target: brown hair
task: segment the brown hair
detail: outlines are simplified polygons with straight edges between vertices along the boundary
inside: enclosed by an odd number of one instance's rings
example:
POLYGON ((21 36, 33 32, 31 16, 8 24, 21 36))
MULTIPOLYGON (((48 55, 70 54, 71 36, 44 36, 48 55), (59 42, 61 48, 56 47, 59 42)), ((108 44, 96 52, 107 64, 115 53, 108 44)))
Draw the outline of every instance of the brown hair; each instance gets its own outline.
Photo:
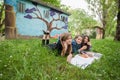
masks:
POLYGON ((83 38, 82 37, 81 35, 77 35, 73 38, 76 39, 79 37, 83 38))
POLYGON ((60 40, 62 45, 62 49, 61 54, 62 55, 64 56, 66 53, 67 51, 69 55, 72 51, 72 45, 71 44, 69 45, 68 46, 66 51, 65 48, 63 47, 65 47, 63 43, 63 41, 66 41, 69 37, 73 38, 72 37, 70 33, 65 33, 61 35, 60 40))
POLYGON ((65 41, 70 37, 72 37, 70 33, 65 33, 61 35, 60 39, 61 41, 65 41))
POLYGON ((83 37, 83 41, 85 38, 86 36, 88 38, 88 42, 90 42, 90 37, 86 35, 83 37))

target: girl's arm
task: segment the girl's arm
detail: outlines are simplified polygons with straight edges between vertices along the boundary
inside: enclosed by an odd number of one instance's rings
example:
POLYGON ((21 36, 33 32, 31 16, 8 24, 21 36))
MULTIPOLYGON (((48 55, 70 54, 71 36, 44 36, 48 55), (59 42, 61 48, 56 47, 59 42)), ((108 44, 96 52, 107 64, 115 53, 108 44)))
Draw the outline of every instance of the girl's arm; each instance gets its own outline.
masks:
POLYGON ((87 49, 87 46, 85 45, 83 46, 79 49, 79 52, 87 49))
POLYGON ((74 55, 70 54, 67 56, 67 62, 69 62, 70 63, 73 56, 74 55))
POLYGON ((90 42, 87 43, 88 47, 88 50, 91 50, 92 46, 90 42))
POLYGON ((87 45, 91 46, 91 44, 92 43, 88 42, 87 45))
POLYGON ((61 41, 62 47, 61 56, 64 56, 67 50, 67 44, 63 41, 61 41))

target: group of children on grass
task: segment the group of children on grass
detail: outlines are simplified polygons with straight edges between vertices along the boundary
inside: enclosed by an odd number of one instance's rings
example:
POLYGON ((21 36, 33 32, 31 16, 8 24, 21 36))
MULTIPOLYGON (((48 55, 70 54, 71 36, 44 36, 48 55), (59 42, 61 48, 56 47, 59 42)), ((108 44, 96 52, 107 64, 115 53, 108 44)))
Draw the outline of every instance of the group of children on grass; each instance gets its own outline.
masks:
POLYGON ((78 35, 77 34, 73 40, 72 37, 70 33, 64 33, 60 35, 57 42, 52 44, 49 44, 50 34, 49 36, 49 31, 43 31, 44 33, 42 40, 42 45, 46 45, 52 49, 56 49, 61 56, 67 56, 67 62, 70 62, 73 56, 77 54, 78 54, 83 57, 86 58, 91 57, 93 56, 86 52, 89 51, 90 51, 91 47, 90 38, 88 36, 84 35, 85 36, 78 35))

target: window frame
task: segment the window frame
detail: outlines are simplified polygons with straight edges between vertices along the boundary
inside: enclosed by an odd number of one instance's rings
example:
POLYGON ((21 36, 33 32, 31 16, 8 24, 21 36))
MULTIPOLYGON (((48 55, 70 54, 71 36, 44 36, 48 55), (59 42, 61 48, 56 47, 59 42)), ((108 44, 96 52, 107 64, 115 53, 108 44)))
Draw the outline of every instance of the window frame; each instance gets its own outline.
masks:
POLYGON ((26 4, 23 2, 19 1, 17 5, 17 11, 21 13, 25 13, 26 4))

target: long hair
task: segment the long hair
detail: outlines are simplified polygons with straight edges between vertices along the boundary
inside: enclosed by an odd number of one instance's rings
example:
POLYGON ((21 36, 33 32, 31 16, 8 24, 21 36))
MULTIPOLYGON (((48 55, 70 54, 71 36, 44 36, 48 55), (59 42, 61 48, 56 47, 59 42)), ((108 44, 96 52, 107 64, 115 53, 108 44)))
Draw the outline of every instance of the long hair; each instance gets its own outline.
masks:
POLYGON ((83 37, 83 41, 85 38, 86 36, 88 38, 88 42, 90 42, 90 37, 86 35, 83 37))
POLYGON ((63 57, 66 53, 70 54, 72 51, 72 44, 70 44, 67 46, 67 50, 66 50, 64 45, 63 42, 63 41, 67 41, 65 40, 69 39, 69 37, 73 38, 72 37, 70 33, 65 33, 61 35, 60 39, 62 47, 61 55, 63 55, 63 57))

